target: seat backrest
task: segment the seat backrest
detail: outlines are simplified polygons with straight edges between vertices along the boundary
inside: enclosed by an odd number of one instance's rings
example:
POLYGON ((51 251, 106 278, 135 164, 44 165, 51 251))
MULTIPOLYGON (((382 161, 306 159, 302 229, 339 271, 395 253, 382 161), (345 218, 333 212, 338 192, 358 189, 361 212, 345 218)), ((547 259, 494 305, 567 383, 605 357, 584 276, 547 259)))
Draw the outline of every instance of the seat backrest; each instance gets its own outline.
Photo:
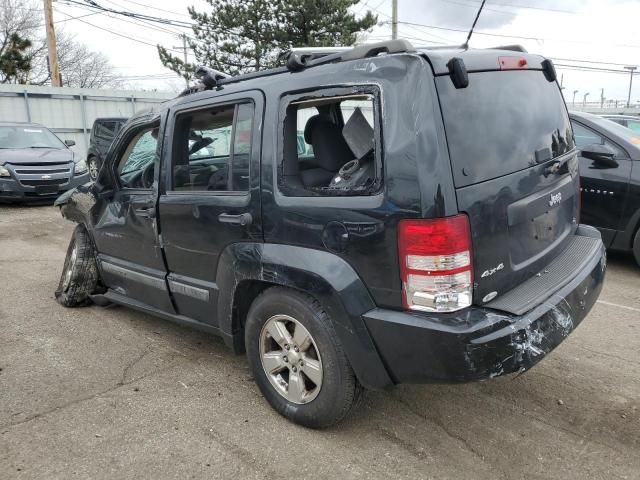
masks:
POLYGON ((304 135, 306 143, 311 144, 313 148, 315 159, 312 163, 316 166, 332 172, 336 172, 347 162, 355 158, 351 150, 347 144, 342 134, 341 130, 332 120, 329 116, 319 114, 312 117, 308 120, 305 128, 304 135))

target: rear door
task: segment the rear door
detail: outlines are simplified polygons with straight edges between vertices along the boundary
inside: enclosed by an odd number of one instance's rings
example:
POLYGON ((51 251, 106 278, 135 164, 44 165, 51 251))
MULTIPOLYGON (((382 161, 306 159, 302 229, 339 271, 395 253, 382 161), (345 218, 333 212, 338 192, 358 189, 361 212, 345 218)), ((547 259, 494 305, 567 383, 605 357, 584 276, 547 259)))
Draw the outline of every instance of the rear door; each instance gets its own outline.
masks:
POLYGON ((179 314, 217 326, 216 310, 218 293, 216 278, 219 256, 229 244, 245 240, 262 241, 260 210, 260 139, 263 99, 261 93, 253 91, 222 97, 218 96, 177 108, 170 113, 172 129, 167 136, 168 141, 164 190, 159 200, 159 206, 162 240, 169 272, 168 283, 179 314))
POLYGON ((578 162, 568 115, 557 83, 548 81, 541 70, 509 70, 469 73, 469 87, 456 90, 449 75, 437 77, 436 82, 440 98, 459 210, 468 213, 472 232, 475 276, 474 302, 478 304, 502 294, 538 272, 562 251, 578 226, 578 162))

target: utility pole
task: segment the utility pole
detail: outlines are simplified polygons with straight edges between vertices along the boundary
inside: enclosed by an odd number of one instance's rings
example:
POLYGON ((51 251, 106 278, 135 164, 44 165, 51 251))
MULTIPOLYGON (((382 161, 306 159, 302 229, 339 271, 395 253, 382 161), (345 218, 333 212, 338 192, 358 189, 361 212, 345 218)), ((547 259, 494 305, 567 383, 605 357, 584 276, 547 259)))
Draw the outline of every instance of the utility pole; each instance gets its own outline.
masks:
POLYGON ((397 39, 397 35, 398 15, 398 3, 397 5, 398 0, 392 0, 392 39, 397 39))
POLYGON ((53 21, 52 0, 44 0, 44 8, 48 54, 48 61, 49 71, 51 78, 51 83, 53 87, 61 87, 61 77, 58 60, 57 51, 56 39, 53 21))
POLYGON ((575 100, 576 94, 577 94, 579 90, 574 90, 573 93, 572 106, 575 107, 575 100))
MULTIPOLYGON (((180 34, 179 36, 182 40, 182 46, 173 46, 174 49, 182 49, 183 51, 183 55, 185 68, 188 62, 188 51, 187 38, 186 34, 180 34)), ((189 82, 188 78, 185 78, 185 82, 188 89, 189 86, 189 82)))
POLYGON ((601 109, 603 108, 605 100, 604 94, 604 90, 605 89, 601 88, 601 109))
POLYGON ((630 79, 628 95, 627 103, 626 107, 630 109, 630 102, 632 86, 634 72, 637 68, 637 66, 626 66, 623 68, 630 71, 630 79))

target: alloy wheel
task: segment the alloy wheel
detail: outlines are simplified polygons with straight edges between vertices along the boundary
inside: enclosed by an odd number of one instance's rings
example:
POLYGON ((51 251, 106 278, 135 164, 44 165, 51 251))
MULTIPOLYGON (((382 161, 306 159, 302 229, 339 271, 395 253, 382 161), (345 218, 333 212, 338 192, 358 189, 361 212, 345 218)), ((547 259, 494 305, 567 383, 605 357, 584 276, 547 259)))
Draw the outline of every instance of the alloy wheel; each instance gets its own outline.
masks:
POLYGON ((274 315, 268 319, 262 329, 260 336, 260 353, 261 363, 265 373, 271 384, 280 395, 290 402, 297 404, 309 403, 317 397, 322 386, 323 376, 323 369, 320 354, 314 340, 306 328, 293 317, 286 315, 274 315))

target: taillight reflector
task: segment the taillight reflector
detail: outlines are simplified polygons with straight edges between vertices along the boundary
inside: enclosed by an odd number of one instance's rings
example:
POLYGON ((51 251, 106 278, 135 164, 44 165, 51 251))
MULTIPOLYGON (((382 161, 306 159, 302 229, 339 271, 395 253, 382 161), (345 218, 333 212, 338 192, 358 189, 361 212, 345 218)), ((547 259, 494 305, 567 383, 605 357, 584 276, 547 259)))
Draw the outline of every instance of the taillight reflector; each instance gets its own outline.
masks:
POLYGON ((445 312, 458 310, 471 305, 473 285, 473 273, 471 253, 471 239, 468 216, 462 214, 438 219, 401 220, 398 225, 398 240, 400 271, 403 287, 403 302, 405 307, 412 310, 437 311, 445 312))

